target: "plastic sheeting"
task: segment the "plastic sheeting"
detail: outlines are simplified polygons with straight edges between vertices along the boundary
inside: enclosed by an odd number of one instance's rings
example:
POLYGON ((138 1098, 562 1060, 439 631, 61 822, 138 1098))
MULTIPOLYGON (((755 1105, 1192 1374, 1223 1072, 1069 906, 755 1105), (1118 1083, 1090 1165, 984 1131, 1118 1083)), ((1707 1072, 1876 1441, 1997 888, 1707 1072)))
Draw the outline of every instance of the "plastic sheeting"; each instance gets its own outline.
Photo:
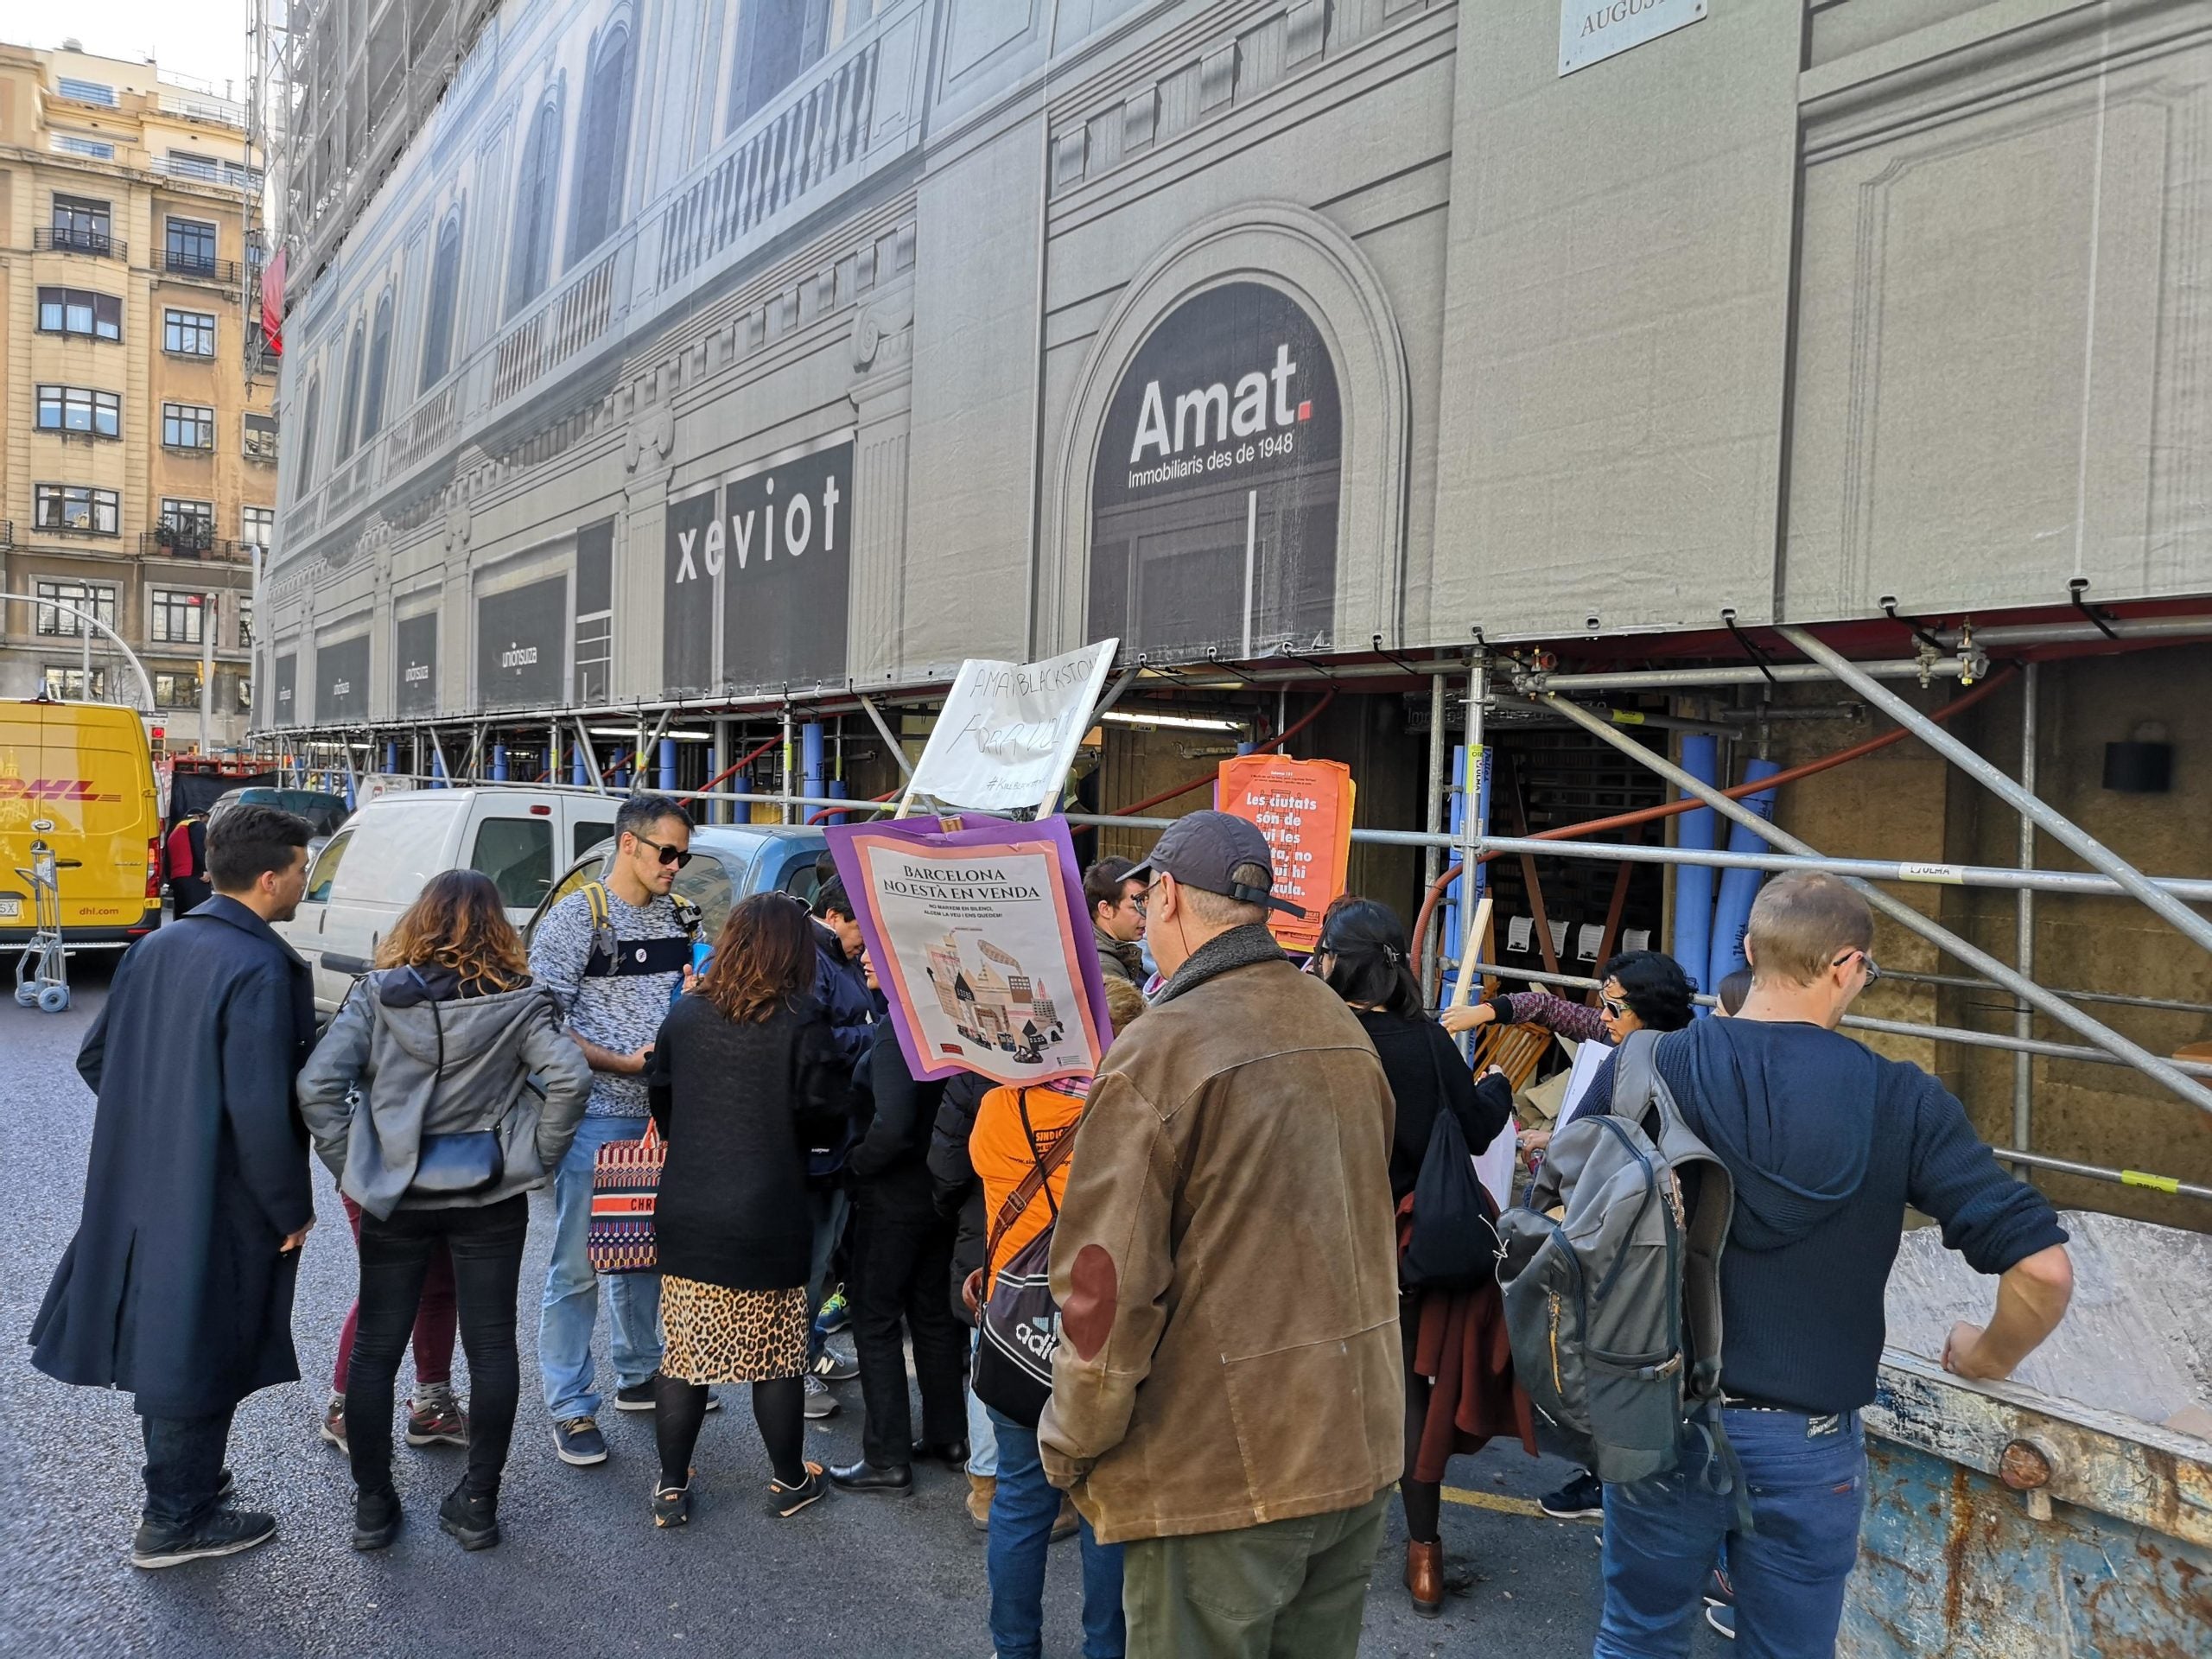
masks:
MULTIPOLYGON (((2054 1398, 2114 1412, 2149 1424, 2167 1424, 2185 1410, 2212 1411, 2212 1236, 2135 1220, 2084 1211, 2067 1211, 2062 1218, 2070 1236, 2076 1287, 2068 1316, 2050 1338, 2024 1363, 2012 1380, 2054 1398)), ((1886 1301, 1890 1346, 1940 1361, 1946 1336, 1958 1319, 1985 1323, 1993 1307, 1996 1281, 1974 1272, 1961 1255, 1943 1247, 1939 1229, 1929 1225, 1907 1231, 1889 1283, 1886 1301)), ((2200 1417, 2171 1425, 2202 1435, 2200 1417)))

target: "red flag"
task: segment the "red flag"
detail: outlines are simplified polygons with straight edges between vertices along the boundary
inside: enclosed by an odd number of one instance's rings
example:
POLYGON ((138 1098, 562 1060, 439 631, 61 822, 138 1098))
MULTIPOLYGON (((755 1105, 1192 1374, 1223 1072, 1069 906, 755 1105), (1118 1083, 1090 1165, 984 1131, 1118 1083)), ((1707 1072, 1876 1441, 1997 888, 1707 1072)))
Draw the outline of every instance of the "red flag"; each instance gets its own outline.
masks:
POLYGON ((281 356, 282 349, 283 292, 286 263, 285 251, 280 248, 264 270, 261 283, 261 324, 264 336, 266 352, 271 356, 281 356))

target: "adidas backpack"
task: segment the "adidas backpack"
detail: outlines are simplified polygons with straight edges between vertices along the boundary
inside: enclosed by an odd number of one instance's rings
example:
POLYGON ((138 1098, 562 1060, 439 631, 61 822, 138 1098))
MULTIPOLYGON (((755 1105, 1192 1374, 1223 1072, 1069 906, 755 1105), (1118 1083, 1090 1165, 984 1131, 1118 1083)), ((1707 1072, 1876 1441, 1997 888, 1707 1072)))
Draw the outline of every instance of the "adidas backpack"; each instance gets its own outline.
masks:
POLYGON ((1726 1167, 1688 1126, 1653 1061, 1659 1033, 1640 1030, 1624 1040, 1615 1055, 1611 1111, 1579 1118, 1555 1134, 1529 1204, 1502 1217, 1498 1273, 1516 1373, 1538 1412, 1540 1438, 1609 1484, 1633 1484, 1676 1469, 1685 1441, 1702 1433, 1729 1466, 1719 1421, 1721 1332, 1719 1266, 1733 1208, 1733 1180, 1726 1167), (1686 1208, 1684 1176, 1695 1202, 1686 1208))

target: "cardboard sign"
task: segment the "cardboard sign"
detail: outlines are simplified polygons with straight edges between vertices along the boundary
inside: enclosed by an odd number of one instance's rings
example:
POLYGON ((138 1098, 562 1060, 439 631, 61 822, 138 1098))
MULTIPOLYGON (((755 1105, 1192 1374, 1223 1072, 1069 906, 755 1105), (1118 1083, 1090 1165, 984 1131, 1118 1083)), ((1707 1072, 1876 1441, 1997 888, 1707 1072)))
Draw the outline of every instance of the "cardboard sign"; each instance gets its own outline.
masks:
POLYGON ((1218 782, 1218 810, 1255 823, 1269 843, 1274 861, 1274 894, 1306 908, 1304 918, 1274 912, 1269 924, 1275 938, 1287 948, 1310 950, 1319 940, 1323 910, 1345 889, 1356 789, 1348 766, 1328 760, 1300 760, 1273 754, 1236 756, 1220 763, 1218 782))
POLYGON ((1101 976, 1068 826, 1062 817, 1027 823, 971 817, 827 826, 826 833, 907 1063, 917 1079, 938 1080, 964 1070, 1016 1086, 1094 1072, 1110 1032, 1101 976))
POLYGON ((1066 779, 1119 643, 1110 638, 1043 662, 1024 664, 982 659, 964 660, 910 782, 910 796, 948 805, 983 810, 1043 810, 1055 800, 1066 779))

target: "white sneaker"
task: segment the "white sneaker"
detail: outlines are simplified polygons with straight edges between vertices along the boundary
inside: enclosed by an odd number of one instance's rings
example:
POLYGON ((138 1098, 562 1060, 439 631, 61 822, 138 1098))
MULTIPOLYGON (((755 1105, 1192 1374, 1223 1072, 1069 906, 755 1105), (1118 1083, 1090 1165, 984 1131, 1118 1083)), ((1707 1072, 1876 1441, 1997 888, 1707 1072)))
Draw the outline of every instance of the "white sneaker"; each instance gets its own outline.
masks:
POLYGON ((840 1402, 822 1379, 810 1371, 804 1377, 804 1415, 810 1420, 823 1420, 834 1415, 841 1409, 840 1402))

